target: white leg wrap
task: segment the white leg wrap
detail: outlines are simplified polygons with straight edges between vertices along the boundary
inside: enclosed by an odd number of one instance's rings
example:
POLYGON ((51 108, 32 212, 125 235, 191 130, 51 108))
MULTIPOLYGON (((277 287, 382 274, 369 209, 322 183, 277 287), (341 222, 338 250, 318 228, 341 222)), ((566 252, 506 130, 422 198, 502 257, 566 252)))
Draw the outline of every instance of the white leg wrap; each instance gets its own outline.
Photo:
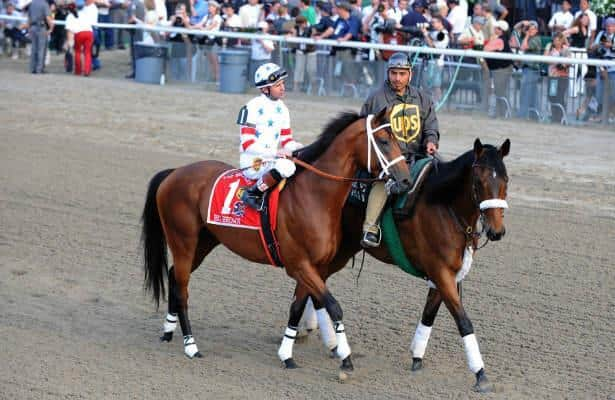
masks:
POLYGON ((416 329, 414 337, 411 343, 410 349, 412 353, 413 358, 423 358, 430 336, 433 327, 428 327, 419 322, 419 323, 416 329))
POLYGON ((350 347, 349 347, 346 336, 344 328, 343 323, 339 322, 336 325, 335 330, 337 342, 337 353, 338 357, 342 360, 346 359, 351 353, 350 347))
POLYGON ((194 336, 188 335, 184 337, 184 351, 187 356, 191 358, 198 352, 198 348, 193 337, 194 336))
POLYGON ((282 342, 278 351, 278 355, 281 361, 284 361, 288 359, 292 358, 293 347, 297 334, 297 330, 290 327, 287 327, 285 331, 284 336, 282 342))
POLYGON ((325 308, 320 309, 316 310, 316 315, 317 319, 321 337, 323 343, 328 350, 331 350, 336 347, 338 343, 336 339, 336 334, 331 320, 325 308))
POLYGON ((475 334, 470 334, 463 337, 463 341, 469 368, 473 373, 477 373, 480 369, 484 368, 484 365, 475 334))
POLYGON ((172 332, 176 329, 177 325, 177 321, 178 319, 177 315, 167 314, 163 327, 165 333, 172 332))
POLYGON ((311 298, 308 298, 304 311, 300 325, 304 327, 308 330, 314 330, 318 328, 318 322, 315 310, 311 298))

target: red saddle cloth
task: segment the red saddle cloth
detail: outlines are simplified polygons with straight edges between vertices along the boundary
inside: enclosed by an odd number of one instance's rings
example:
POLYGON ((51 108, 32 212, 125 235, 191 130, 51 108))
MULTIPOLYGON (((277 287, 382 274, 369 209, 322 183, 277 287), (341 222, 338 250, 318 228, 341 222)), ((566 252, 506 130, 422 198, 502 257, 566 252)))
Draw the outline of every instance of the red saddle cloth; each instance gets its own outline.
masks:
MULTIPOLYGON (((270 245, 266 242, 261 223, 261 217, 258 211, 246 205, 241 199, 244 188, 254 185, 256 181, 246 178, 240 170, 234 169, 223 172, 217 179, 210 196, 207 218, 207 223, 217 225, 240 228, 258 230, 265 249, 272 265, 276 265, 270 253, 270 245)), ((282 186, 280 185, 270 191, 268 196, 269 222, 272 233, 275 231, 277 223, 277 214, 279 198, 279 194, 282 186)), ((277 251, 277 240, 274 238, 276 249, 277 251)))

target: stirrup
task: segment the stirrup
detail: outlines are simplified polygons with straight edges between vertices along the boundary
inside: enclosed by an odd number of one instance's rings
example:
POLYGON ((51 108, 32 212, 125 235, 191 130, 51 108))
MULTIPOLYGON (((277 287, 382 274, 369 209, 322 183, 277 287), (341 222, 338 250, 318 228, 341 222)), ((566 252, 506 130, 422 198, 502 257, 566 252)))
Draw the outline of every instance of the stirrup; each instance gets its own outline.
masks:
POLYGON ((256 194, 253 192, 259 190, 256 188, 249 188, 245 189, 241 196, 241 200, 250 207, 260 212, 263 208, 264 202, 265 197, 263 192, 258 191, 259 194, 256 194))
POLYGON ((363 233, 363 237, 361 241, 361 245, 364 247, 377 247, 380 245, 381 237, 381 231, 382 230, 378 229, 378 233, 375 233, 370 231, 366 231, 363 233))

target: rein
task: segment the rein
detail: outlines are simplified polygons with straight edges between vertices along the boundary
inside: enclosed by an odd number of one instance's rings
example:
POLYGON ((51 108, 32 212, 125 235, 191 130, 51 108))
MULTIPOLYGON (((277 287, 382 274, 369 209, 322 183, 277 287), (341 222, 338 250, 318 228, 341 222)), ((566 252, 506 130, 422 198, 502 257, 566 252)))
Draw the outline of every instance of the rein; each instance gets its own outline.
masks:
POLYGON ((353 182, 370 183, 387 180, 383 177, 373 178, 351 178, 334 175, 323 171, 317 168, 306 162, 295 157, 291 157, 290 160, 296 164, 324 178, 340 182, 353 182))
POLYGON ((387 180, 384 176, 389 174, 389 168, 401 161, 405 161, 405 157, 401 155, 393 160, 389 161, 377 145, 376 141, 374 137, 374 133, 382 129, 390 127, 390 124, 383 124, 375 128, 371 128, 371 122, 374 116, 370 114, 366 118, 366 132, 368 139, 368 158, 367 169, 371 174, 371 159, 372 147, 382 169, 381 174, 376 178, 351 178, 339 176, 325 172, 302 160, 296 157, 289 157, 289 159, 298 165, 324 178, 339 182, 351 182, 370 183, 387 180))

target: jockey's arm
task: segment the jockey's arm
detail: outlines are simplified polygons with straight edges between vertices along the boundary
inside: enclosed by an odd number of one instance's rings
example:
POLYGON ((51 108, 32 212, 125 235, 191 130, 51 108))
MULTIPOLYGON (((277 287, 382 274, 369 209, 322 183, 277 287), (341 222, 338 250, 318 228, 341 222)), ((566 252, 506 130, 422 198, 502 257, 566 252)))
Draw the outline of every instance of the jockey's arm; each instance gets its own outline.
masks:
POLYGON ((250 125, 242 125, 240 129, 240 138, 241 148, 242 152, 256 155, 260 155, 267 152, 267 150, 262 143, 257 140, 255 127, 250 125))

